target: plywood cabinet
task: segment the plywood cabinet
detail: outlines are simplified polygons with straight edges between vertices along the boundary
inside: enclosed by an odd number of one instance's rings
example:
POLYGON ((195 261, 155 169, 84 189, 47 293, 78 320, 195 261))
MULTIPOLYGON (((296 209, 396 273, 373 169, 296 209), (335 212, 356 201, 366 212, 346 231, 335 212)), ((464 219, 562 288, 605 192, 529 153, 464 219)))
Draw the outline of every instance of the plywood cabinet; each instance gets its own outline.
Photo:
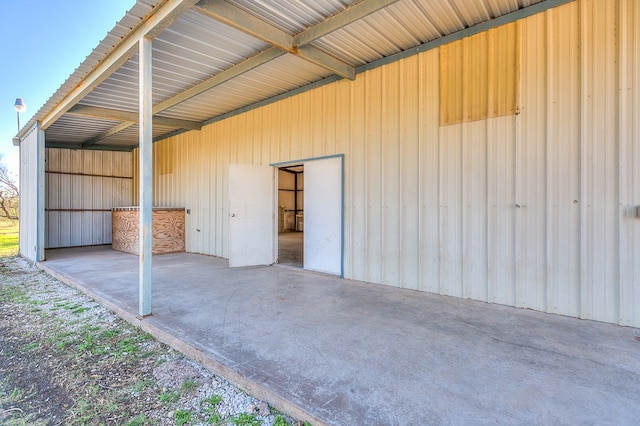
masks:
MULTIPOLYGON (((154 207, 152 215, 152 251, 153 255, 180 252, 185 252, 185 208, 154 207)), ((112 209, 112 249, 133 254, 139 254, 139 207, 121 207, 112 209)))

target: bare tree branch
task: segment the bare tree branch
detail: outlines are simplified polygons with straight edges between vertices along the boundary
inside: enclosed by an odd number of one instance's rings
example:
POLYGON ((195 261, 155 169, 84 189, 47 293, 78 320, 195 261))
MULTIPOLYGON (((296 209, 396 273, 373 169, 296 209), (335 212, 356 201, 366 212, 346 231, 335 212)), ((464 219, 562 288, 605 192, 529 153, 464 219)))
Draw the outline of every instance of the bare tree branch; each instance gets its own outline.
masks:
MULTIPOLYGON (((5 218, 11 220, 18 220, 19 208, 19 189, 4 163, 0 163, 0 218, 5 218)), ((2 157, 0 153, 0 161, 2 157)))

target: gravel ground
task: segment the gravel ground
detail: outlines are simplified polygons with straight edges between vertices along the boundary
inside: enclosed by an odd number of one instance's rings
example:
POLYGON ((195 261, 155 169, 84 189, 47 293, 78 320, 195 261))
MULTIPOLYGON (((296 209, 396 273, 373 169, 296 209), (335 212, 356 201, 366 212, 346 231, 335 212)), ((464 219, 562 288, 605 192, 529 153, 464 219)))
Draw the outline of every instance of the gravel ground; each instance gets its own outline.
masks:
POLYGON ((203 424, 266 426, 303 425, 292 419, 230 384, 225 380, 125 322, 83 294, 39 270, 22 257, 0 258, 0 424, 17 425, 96 424, 156 425, 203 424))

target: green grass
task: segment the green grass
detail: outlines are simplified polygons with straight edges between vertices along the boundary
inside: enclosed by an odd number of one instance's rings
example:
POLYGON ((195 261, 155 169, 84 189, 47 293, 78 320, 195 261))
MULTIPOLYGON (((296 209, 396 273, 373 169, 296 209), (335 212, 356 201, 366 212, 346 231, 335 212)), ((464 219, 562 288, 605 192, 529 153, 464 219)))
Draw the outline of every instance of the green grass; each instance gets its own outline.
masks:
POLYGON ((18 254, 18 222, 8 225, 3 222, 0 225, 0 257, 4 257, 13 256, 18 254))
POLYGON ((229 418, 229 420, 233 425, 238 426, 260 426, 260 421, 255 418, 255 415, 246 413, 241 413, 241 414, 229 418))

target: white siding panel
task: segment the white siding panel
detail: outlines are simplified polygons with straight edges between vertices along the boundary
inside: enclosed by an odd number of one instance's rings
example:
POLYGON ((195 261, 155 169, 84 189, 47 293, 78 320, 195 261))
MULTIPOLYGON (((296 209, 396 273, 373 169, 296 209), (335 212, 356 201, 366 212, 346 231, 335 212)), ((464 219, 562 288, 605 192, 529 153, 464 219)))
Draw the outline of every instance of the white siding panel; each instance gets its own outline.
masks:
POLYGON ((37 223, 38 219, 37 214, 37 196, 38 178, 37 174, 38 146, 38 132, 36 127, 20 142, 20 176, 19 183, 20 189, 19 220, 19 251, 21 255, 33 261, 37 259, 36 247, 38 239, 37 230, 38 228, 37 223))
POLYGON ((619 310, 618 279, 619 273, 617 260, 619 256, 618 233, 618 121, 618 101, 617 2, 586 2, 581 5, 582 54, 582 127, 581 132, 582 174, 582 237, 583 249, 582 258, 581 317, 601 319, 610 322, 617 322, 619 310))
MULTIPOLYGON (((353 81, 342 80, 155 144, 156 161, 172 162, 172 172, 154 176, 155 203, 190 208, 186 224, 187 251, 228 257, 228 163, 268 164, 336 154, 345 154, 344 275, 348 278, 640 327, 640 220, 635 215, 635 206, 640 204, 640 8, 632 0, 579 0, 522 20, 517 34, 520 59, 518 114, 444 126, 439 121, 439 53, 437 49, 362 73, 353 81)), ((63 203, 64 195, 50 194, 50 203, 63 203)))
POLYGON ((420 262, 421 263, 419 289, 439 294, 440 288, 441 251, 440 246, 440 215, 441 211, 440 192, 440 149, 439 126, 439 99, 433 93, 438 93, 439 85, 439 53, 436 49, 419 56, 421 70, 418 79, 419 105, 418 104, 419 141, 420 149, 418 183, 421 209, 418 226, 420 241, 420 262))
POLYGON ((620 172, 619 234, 620 242, 620 324, 638 326, 640 322, 640 219, 637 215, 636 209, 640 202, 640 54, 640 8, 635 0, 623 0, 620 5, 619 15, 620 23, 620 136, 619 162, 620 172))
POLYGON ((579 316, 580 284, 580 146, 579 142, 580 124, 580 75, 577 3, 572 3, 564 7, 554 9, 548 12, 549 18, 547 39, 548 59, 547 157, 548 170, 547 189, 547 208, 548 228, 547 233, 548 311, 556 313, 566 313, 573 316, 579 316))
POLYGON ((517 130, 515 174, 516 183, 515 202, 521 206, 516 212, 516 279, 516 306, 530 308, 545 311, 547 307, 547 260, 546 256, 547 230, 546 212, 547 206, 546 190, 547 168, 546 131, 547 97, 547 57, 545 44, 547 27, 546 14, 539 14, 524 21, 522 26, 523 38, 521 46, 522 64, 520 108, 521 113, 517 118, 517 130))

